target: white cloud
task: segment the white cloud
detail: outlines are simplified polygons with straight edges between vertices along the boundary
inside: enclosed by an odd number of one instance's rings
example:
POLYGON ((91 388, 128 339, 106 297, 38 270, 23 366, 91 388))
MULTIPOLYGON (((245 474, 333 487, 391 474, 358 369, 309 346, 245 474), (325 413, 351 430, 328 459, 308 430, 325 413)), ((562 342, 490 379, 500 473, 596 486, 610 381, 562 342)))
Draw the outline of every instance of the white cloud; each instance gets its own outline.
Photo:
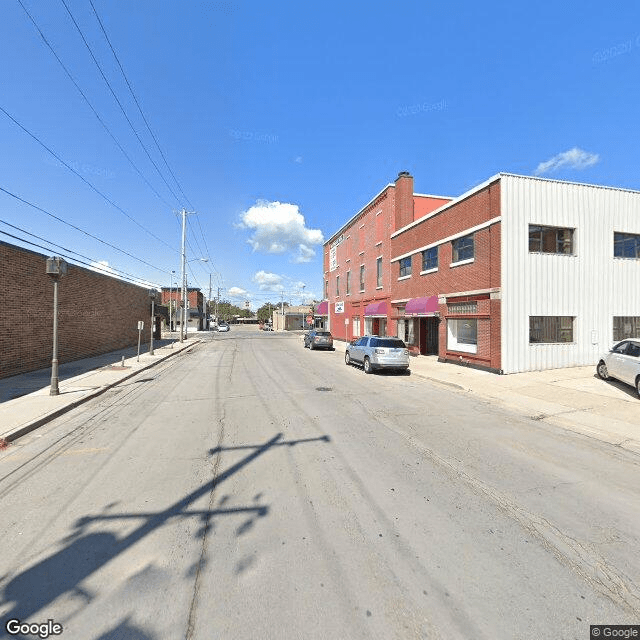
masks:
POLYGON ((284 286, 282 284, 283 277, 276 274, 261 270, 253 276, 253 281, 257 283, 261 291, 268 291, 279 292, 284 290, 284 286))
POLYGON ((548 160, 539 164, 534 173, 536 175, 541 175, 547 173, 554 172, 564 167, 576 169, 583 169, 595 165, 599 160, 599 155, 587 152, 581 149, 575 147, 567 151, 560 153, 548 160))
POLYGON ((232 298, 245 298, 248 296, 248 292, 245 290, 239 287, 232 287, 227 290, 228 295, 232 298))
POLYGON ((304 216, 300 213, 297 205, 286 203, 263 201, 259 201, 241 215, 241 220, 239 227, 253 230, 253 235, 248 241, 254 251, 269 253, 282 253, 289 252, 294 254, 293 261, 298 263, 311 261, 315 255, 315 251, 310 246, 323 244, 324 238, 320 229, 310 229, 306 227, 304 216))

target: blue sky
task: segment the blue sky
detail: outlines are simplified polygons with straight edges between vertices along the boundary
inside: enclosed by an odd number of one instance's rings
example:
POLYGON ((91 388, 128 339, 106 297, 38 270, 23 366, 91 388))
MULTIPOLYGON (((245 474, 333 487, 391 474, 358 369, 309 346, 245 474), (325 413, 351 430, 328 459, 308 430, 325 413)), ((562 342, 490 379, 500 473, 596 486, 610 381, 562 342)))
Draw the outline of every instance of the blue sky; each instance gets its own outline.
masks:
MULTIPOLYGON (((397 5, 379 2, 326 3, 176 0, 92 0, 159 145, 183 192, 174 182, 133 101, 88 0, 64 0, 158 169, 153 166, 99 73, 62 1, 5 0, 0 11, 0 106, 123 211, 116 209, 0 111, 0 186, 108 243, 104 244, 0 192, 0 231, 43 243, 8 224, 144 280, 167 286, 172 269, 179 273, 180 226, 175 212, 184 206, 198 214, 189 218, 189 283, 194 286, 223 288, 222 296, 257 307, 282 296, 293 303, 322 296, 322 243, 401 170, 412 172, 416 192, 456 196, 500 171, 640 189, 638 166, 640 95, 640 4, 605 5, 599 2, 536 3, 408 2, 397 5), (144 180, 117 147, 43 41, 19 2, 23 4, 144 180)), ((2 241, 21 243, 0 233, 2 241)))

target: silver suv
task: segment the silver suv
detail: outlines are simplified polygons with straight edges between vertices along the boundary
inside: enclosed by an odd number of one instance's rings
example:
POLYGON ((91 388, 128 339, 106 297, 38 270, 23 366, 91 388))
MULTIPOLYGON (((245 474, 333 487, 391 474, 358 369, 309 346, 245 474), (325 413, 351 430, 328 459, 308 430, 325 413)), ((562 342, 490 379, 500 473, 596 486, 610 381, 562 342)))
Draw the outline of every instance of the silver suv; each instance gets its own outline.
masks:
POLYGON ((374 336, 364 336, 348 343, 345 353, 345 363, 349 365, 354 363, 363 365, 365 373, 369 374, 378 369, 409 370, 409 352, 401 338, 374 336))

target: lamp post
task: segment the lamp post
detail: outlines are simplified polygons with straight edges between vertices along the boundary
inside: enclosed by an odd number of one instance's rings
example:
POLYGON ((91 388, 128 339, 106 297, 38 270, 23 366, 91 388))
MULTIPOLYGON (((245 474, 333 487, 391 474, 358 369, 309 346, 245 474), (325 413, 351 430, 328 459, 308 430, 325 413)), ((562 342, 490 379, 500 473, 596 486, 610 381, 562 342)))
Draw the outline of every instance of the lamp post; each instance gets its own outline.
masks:
POLYGON ((59 279, 67 273, 67 264, 65 260, 59 257, 51 257, 46 260, 46 273, 53 279, 54 287, 53 316, 53 344, 52 367, 50 395, 59 395, 58 376, 58 285, 59 279))
POLYGON ((151 311, 150 344, 149 355, 154 356, 154 340, 155 318, 155 311, 154 307, 156 291, 150 288, 148 292, 151 299, 151 311))

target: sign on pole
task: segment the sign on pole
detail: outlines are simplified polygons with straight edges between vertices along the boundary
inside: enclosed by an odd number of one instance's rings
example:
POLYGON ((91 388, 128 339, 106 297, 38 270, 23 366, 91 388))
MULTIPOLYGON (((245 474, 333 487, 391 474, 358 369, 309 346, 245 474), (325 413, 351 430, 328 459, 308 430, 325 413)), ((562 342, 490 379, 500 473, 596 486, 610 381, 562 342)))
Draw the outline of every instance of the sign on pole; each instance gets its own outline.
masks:
POLYGON ((138 330, 139 334, 138 339, 138 344, 137 361, 139 362, 140 349, 141 339, 141 333, 144 328, 144 321, 138 321, 138 330))
POLYGON ((306 317, 306 321, 309 325, 313 324, 313 316, 309 315, 306 317))

